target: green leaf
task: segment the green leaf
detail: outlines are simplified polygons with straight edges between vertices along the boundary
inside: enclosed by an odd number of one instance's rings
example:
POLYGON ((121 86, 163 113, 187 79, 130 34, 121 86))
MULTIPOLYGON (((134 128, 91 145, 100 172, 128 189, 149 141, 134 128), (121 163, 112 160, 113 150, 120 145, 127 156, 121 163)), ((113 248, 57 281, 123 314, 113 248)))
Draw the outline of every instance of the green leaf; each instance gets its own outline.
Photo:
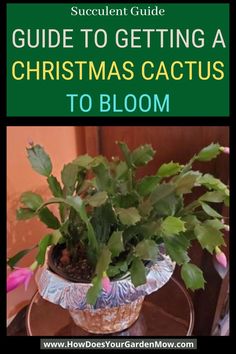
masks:
POLYGON ((78 166, 73 164, 74 163, 69 163, 65 165, 61 173, 61 178, 64 185, 69 189, 73 189, 77 180, 77 176, 79 171, 79 167, 78 166))
POLYGON ((112 254, 112 257, 117 257, 123 250, 124 252, 123 237, 123 232, 121 231, 114 231, 110 237, 108 243, 108 247, 112 254))
POLYGON ((165 218, 161 225, 161 229, 163 234, 166 236, 178 235, 181 231, 182 232, 186 231, 185 224, 185 222, 180 219, 182 218, 179 217, 169 216, 165 218))
POLYGON ((16 254, 12 257, 10 257, 7 261, 8 266, 11 266, 9 267, 14 268, 15 265, 26 255, 31 251, 37 247, 38 246, 33 246, 33 247, 26 249, 22 250, 16 254))
POLYGON ((19 220, 24 220, 31 219, 31 218, 36 216, 36 213, 32 210, 28 208, 20 208, 16 210, 16 218, 19 220))
POLYGON ((157 172, 157 176, 161 177, 162 178, 169 177, 174 175, 180 172, 181 168, 182 168, 180 164, 172 161, 171 162, 162 164, 157 172))
POLYGON ((60 223, 56 216, 47 208, 42 208, 38 213, 39 219, 44 223, 48 226, 47 227, 54 229, 58 229, 60 227, 60 223))
POLYGON ((157 203, 154 205, 155 213, 159 217, 169 216, 172 215, 172 216, 179 212, 182 208, 183 206, 183 200, 182 196, 178 196, 174 194, 170 194, 170 195, 161 200, 157 203))
POLYGON ((77 179, 76 190, 76 194, 78 194, 82 193, 82 191, 84 187, 85 182, 86 174, 85 170, 81 170, 78 172, 77 179))
POLYGON ((96 177, 96 184, 98 189, 102 191, 106 191, 108 193, 112 193, 114 188, 114 183, 113 179, 112 179, 108 169, 105 165, 101 163, 102 164, 96 165, 98 166, 93 167, 93 172, 95 173, 96 177))
POLYGON ((86 202, 91 206, 94 207, 98 207, 102 205, 107 201, 108 197, 107 192, 103 191, 104 192, 98 192, 93 195, 86 198, 86 202))
POLYGON ((116 265, 109 265, 108 269, 107 270, 107 274, 109 278, 114 278, 112 277, 118 276, 123 273, 127 272, 128 268, 128 265, 126 260, 118 262, 116 262, 116 265))
POLYGON ((224 229, 224 224, 218 219, 213 219, 211 220, 206 220, 204 223, 204 225, 208 225, 218 230, 224 229))
POLYGON ((95 253, 95 258, 98 251, 98 244, 94 230, 92 225, 88 218, 88 216, 83 203, 82 199, 78 196, 74 197, 70 196, 68 196, 63 202, 72 207, 77 211, 81 218, 85 223, 87 227, 88 232, 88 236, 89 246, 93 249, 95 253))
POLYGON ((122 142, 117 142, 117 143, 123 154, 125 160, 129 168, 132 168, 132 164, 131 153, 126 143, 122 142))
POLYGON ((63 195, 62 189, 60 184, 56 177, 52 175, 48 177, 47 180, 49 187, 53 195, 53 196, 58 197, 62 197, 63 195))
POLYGON ((146 196, 150 194, 156 187, 160 179, 158 176, 145 176, 137 185, 137 189, 138 193, 142 196, 146 196))
POLYGON ((153 206, 150 200, 150 198, 148 198, 148 199, 140 201, 138 208, 139 212, 142 217, 146 217, 149 216, 153 209, 153 206))
POLYGON ((194 230, 195 226, 199 225, 200 222, 196 216, 194 215, 188 214, 190 215, 187 215, 183 217, 182 216, 182 220, 185 222, 185 226, 186 230, 194 230))
POLYGON ((117 225, 117 219, 112 206, 110 203, 107 203, 95 209, 94 208, 93 214, 90 221, 93 227, 96 232, 96 236, 98 243, 105 244, 107 243, 109 236, 111 233, 113 229, 113 225, 117 225))
POLYGON ((92 281, 92 285, 89 289, 86 295, 86 299, 88 304, 93 305, 95 305, 97 299, 102 289, 102 285, 101 278, 97 277, 94 277, 92 281))
POLYGON ((154 155, 155 155, 155 151, 150 144, 146 144, 144 145, 143 145, 134 150, 131 154, 131 158, 132 164, 133 165, 136 167, 145 165, 152 160, 154 155))
POLYGON ((87 223, 89 219, 82 199, 78 196, 72 197, 74 196, 67 196, 65 200, 64 201, 65 203, 75 209, 80 216, 82 220, 86 223, 87 223))
POLYGON ((125 228, 123 232, 123 239, 125 244, 126 244, 132 240, 134 237, 134 239, 137 243, 137 238, 141 237, 142 239, 146 237, 148 237, 148 235, 145 228, 144 229, 143 225, 138 224, 136 225, 132 225, 125 228))
POLYGON ((72 164, 76 165, 85 169, 90 169, 91 165, 92 161, 93 163, 94 158, 93 158, 87 154, 83 155, 82 155, 77 158, 71 162, 73 163, 72 164))
POLYGON ((39 248, 38 255, 37 253, 36 259, 39 265, 43 265, 45 260, 45 254, 48 246, 51 245, 52 237, 52 235, 51 234, 47 234, 40 242, 39 244, 39 248))
POLYGON ((206 282, 203 276, 203 273, 200 268, 199 269, 196 265, 189 263, 185 263, 181 268, 181 276, 185 283, 186 287, 194 291, 194 290, 199 289, 204 289, 204 285, 206 282))
POLYGON ((27 150, 28 158, 33 169, 40 174, 47 177, 51 174, 52 170, 52 164, 49 156, 40 145, 34 145, 34 146, 28 149, 27 150))
POLYGON ((222 192, 227 196, 229 196, 229 190, 227 186, 222 182, 221 181, 210 174, 206 174, 204 175, 198 179, 198 183, 201 185, 202 185, 211 190, 221 191, 222 192))
POLYGON ((211 144, 201 150, 196 157, 196 160, 201 161, 209 161, 217 157, 220 153, 220 146, 217 142, 217 144, 211 143, 211 144))
POLYGON ((95 180, 91 179, 90 180, 84 179, 83 183, 80 185, 78 189, 76 187, 76 193, 79 194, 80 194, 91 188, 91 189, 95 187, 94 181, 95 180))
POLYGON ((161 232, 161 220, 157 220, 159 221, 151 221, 146 223, 142 225, 142 230, 144 230, 144 234, 146 238, 149 238, 153 236, 160 236, 161 232))
POLYGON ((98 277, 102 278, 103 277, 103 273, 106 272, 107 269, 111 261, 111 257, 112 253, 111 252, 108 248, 109 247, 103 247, 103 248, 98 259, 96 266, 96 270, 95 270, 98 277))
POLYGON ((174 261, 179 265, 189 261, 190 259, 188 255, 187 250, 190 245, 190 243, 188 239, 184 237, 184 235, 177 235, 173 236, 163 237, 164 242, 167 253, 171 258, 174 261))
POLYGON ((147 260, 156 260, 157 258, 158 253, 158 249, 156 244, 153 240, 145 239, 138 243, 135 248, 135 253, 140 259, 147 260))
POLYGON ((59 207, 59 215, 60 213, 61 222, 64 222, 65 220, 65 215, 67 211, 66 205, 64 204, 60 204, 59 207))
POLYGON ((121 161, 117 164, 116 169, 116 178, 118 179, 122 179, 120 180, 127 178, 128 167, 126 162, 125 161, 121 161))
POLYGON ((64 240, 62 233, 61 234, 60 230, 55 230, 52 234, 52 236, 51 243, 55 245, 62 242, 63 238, 64 240))
MULTIPOLYGON (((61 233, 66 235, 67 234, 69 233, 70 220, 69 218, 61 224, 60 231, 61 233)), ((61 204, 59 205, 63 205, 65 204, 61 204)))
POLYGON ((94 256, 96 257, 98 250, 98 245, 94 230, 88 218, 82 199, 78 196, 74 197, 70 196, 67 196, 67 198, 52 198, 46 202, 43 203, 38 210, 38 212, 47 205, 50 204, 59 203, 63 203, 75 209, 79 215, 82 220, 83 221, 84 221, 87 227, 88 233, 88 237, 89 245, 94 252, 95 252, 94 256))
POLYGON ((180 176, 175 179, 176 188, 175 189, 177 194, 185 194, 190 193, 196 182, 201 175, 199 172, 195 171, 190 171, 180 176))
POLYGON ((229 207, 230 203, 230 197, 228 196, 227 195, 224 201, 225 206, 228 207, 229 207))
POLYGON ((172 184, 167 183, 165 184, 161 184, 156 187, 154 191, 153 191, 148 199, 152 205, 157 203, 161 200, 165 198, 173 193, 175 189, 175 186, 172 184))
POLYGON ((207 192, 200 197, 199 200, 202 201, 217 203, 220 203, 224 201, 225 197, 224 193, 223 193, 219 191, 214 191, 210 192, 207 192))
POLYGON ((197 225, 194 230, 194 232, 200 244, 203 249, 206 249, 212 254, 216 246, 226 245, 223 238, 223 234, 219 229, 214 227, 208 223, 202 223, 201 225, 197 225))
POLYGON ((185 232, 185 233, 180 235, 182 239, 182 237, 183 237, 187 239, 189 241, 196 240, 196 235, 194 234, 194 230, 188 230, 186 231, 185 232))
POLYGON ((142 261, 138 258, 134 258, 134 259, 132 262, 132 264, 130 270, 131 276, 131 280, 134 286, 136 287, 146 283, 146 272, 145 267, 142 261))
POLYGON ((87 215, 84 205, 83 200, 78 196, 72 197, 74 196, 68 196, 64 199, 65 198, 55 198, 68 205, 75 209, 78 213, 83 221, 86 222, 88 218, 87 215))
POLYGON ((206 214, 210 216, 216 218, 214 217, 218 218, 217 217, 221 218, 222 216, 216 211, 206 203, 202 202, 201 203, 202 209, 204 210, 206 214))
POLYGON ((43 200, 41 196, 35 193, 31 192, 25 192, 21 195, 20 199, 21 203, 25 205, 28 208, 34 211, 43 203, 43 200))
POLYGON ((94 157, 92 162, 89 164, 91 164, 91 168, 93 168, 101 164, 102 164, 107 168, 109 168, 109 164, 107 158, 105 156, 99 155, 95 157, 94 157))
POLYGON ((134 186, 133 188, 134 182, 133 177, 134 179, 133 171, 132 169, 128 169, 127 171, 126 178, 121 181, 120 180, 118 184, 117 182, 118 191, 120 191, 117 193, 120 193, 124 195, 128 193, 132 194, 134 191, 134 186))
POLYGON ((122 224, 127 225, 134 225, 141 220, 141 217, 137 209, 133 207, 125 209, 123 208, 116 208, 116 211, 122 224))
POLYGON ((120 194, 115 195, 112 199, 112 202, 114 206, 122 208, 136 207, 138 205, 139 201, 139 199, 136 193, 132 192, 134 193, 128 193, 124 195, 120 194))

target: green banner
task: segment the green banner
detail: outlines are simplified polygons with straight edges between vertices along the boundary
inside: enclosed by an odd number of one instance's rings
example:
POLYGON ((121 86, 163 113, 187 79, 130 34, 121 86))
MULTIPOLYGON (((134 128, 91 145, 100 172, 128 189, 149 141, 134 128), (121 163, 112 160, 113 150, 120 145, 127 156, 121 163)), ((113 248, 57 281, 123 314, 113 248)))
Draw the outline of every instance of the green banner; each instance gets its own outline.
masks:
POLYGON ((229 116, 229 4, 106 4, 7 4, 7 116, 178 116, 229 116))

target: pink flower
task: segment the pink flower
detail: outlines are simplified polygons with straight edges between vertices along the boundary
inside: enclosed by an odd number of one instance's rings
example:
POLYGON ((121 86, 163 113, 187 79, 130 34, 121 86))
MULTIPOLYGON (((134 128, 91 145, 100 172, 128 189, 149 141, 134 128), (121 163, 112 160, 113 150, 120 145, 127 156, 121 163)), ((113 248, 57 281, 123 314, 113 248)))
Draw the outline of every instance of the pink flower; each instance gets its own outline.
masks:
POLYGON ((111 291, 112 287, 109 277, 106 275, 104 275, 102 279, 102 286, 103 290, 107 292, 108 293, 111 291))
POLYGON ((224 153, 229 155, 230 153, 230 148, 228 147, 221 147, 221 151, 224 153))
POLYGON ((215 250, 216 252, 216 258, 217 262, 225 268, 227 268, 227 259, 225 254, 223 253, 217 246, 215 250))
POLYGON ((9 274, 7 278, 7 292, 11 291, 19 286, 19 285, 24 284, 25 286, 25 290, 26 290, 29 284, 29 282, 33 274, 33 272, 31 269, 27 268, 15 268, 16 270, 9 274))

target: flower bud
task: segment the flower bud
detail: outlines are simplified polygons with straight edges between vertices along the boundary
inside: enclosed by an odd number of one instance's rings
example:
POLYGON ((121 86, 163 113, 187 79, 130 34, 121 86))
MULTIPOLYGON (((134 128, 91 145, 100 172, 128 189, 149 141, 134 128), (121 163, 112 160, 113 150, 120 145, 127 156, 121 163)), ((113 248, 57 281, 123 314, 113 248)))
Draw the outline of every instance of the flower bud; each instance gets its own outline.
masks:
POLYGON ((106 273, 104 272, 102 280, 102 286, 103 290, 107 292, 108 294, 111 291, 112 287, 110 280, 106 273))
POLYGON ((224 153, 229 155, 230 153, 230 148, 228 147, 221 147, 220 150, 224 153))
POLYGON ((225 268, 227 268, 227 260, 226 255, 218 248, 220 247, 216 247, 215 249, 216 255, 216 259, 219 264, 225 268))
POLYGON ((28 139, 28 143, 32 148, 34 145, 34 143, 32 139, 30 138, 28 139))

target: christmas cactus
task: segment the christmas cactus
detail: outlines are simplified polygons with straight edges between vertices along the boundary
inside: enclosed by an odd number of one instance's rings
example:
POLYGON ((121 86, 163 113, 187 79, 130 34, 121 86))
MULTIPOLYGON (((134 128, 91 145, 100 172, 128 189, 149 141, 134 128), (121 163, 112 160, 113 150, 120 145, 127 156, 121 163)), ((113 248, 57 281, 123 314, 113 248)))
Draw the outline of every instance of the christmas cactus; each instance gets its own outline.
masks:
POLYGON ((27 152, 31 167, 45 178, 53 197, 46 201, 38 194, 28 191, 20 196, 21 207, 17 211, 17 220, 24 220, 38 218, 51 230, 42 238, 38 244, 20 252, 8 259, 8 265, 14 270, 8 277, 8 291, 23 283, 27 285, 34 269, 44 264, 48 246, 60 244, 64 246, 61 261, 66 264, 78 262, 78 249, 83 250, 91 271, 91 286, 87 294, 87 303, 94 304, 102 288, 108 293, 110 289, 110 281, 129 273, 134 286, 138 286, 146 282, 147 263, 157 260, 159 248, 164 246, 166 254, 181 267, 181 275, 187 287, 192 290, 203 288, 205 282, 202 270, 190 261, 189 251, 194 242, 198 242, 203 249, 214 255, 222 266, 227 267, 227 260, 221 248, 225 246, 223 230, 229 226, 224 224, 221 214, 214 207, 220 204, 229 205, 229 189, 224 183, 209 173, 204 174, 193 168, 195 161, 207 162, 215 158, 221 153, 229 153, 229 149, 214 142, 196 154, 184 165, 172 161, 159 166, 154 175, 148 175, 140 179, 136 177, 138 169, 151 161, 155 153, 151 145, 143 145, 132 151, 124 142, 117 142, 124 158, 112 158, 110 162, 103 156, 92 157, 86 154, 78 157, 63 167, 60 180, 52 173, 52 161, 41 145, 35 145, 31 142, 27 152), (38 251, 35 261, 29 268, 14 268, 18 261, 36 246, 38 251), (198 188, 202 194, 188 203, 186 196, 198 188), (58 204, 58 212, 56 216, 50 209, 50 204, 58 204))

